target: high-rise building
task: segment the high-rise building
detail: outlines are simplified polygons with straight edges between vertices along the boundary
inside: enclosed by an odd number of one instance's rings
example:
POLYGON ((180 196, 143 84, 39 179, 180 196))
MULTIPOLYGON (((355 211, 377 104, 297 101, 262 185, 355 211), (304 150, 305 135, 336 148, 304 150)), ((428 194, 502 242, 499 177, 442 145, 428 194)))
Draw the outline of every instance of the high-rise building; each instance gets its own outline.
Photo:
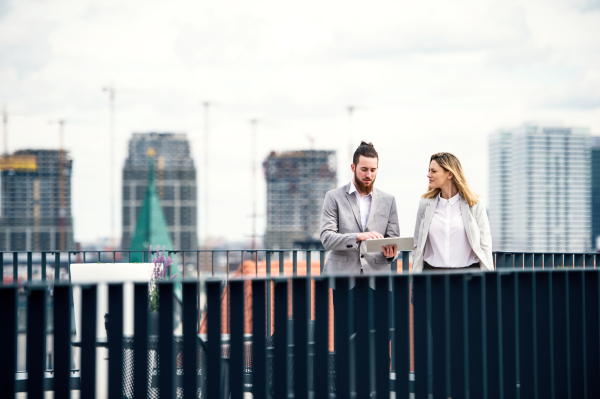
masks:
POLYGON ((526 124, 518 128, 496 132, 489 137, 489 191, 488 208, 494 251, 533 252, 587 252, 590 247, 590 134, 588 128, 579 128, 526 124))
MULTIPOLYGON (((135 230, 138 216, 142 208, 148 184, 149 160, 154 161, 154 180, 174 248, 170 249, 197 249, 198 244, 197 235, 197 190, 196 169, 191 155, 189 142, 185 134, 159 133, 134 133, 129 142, 129 154, 123 169, 122 215, 122 249, 129 249, 135 230), (149 158, 149 150, 154 156, 149 158)), ((164 243, 148 243, 148 245, 164 245, 164 243)))
POLYGON ((73 219, 71 215, 71 180, 72 162, 66 151, 50 150, 37 150, 27 149, 0 158, 1 192, 0 236, 0 250, 7 251, 75 250, 73 234, 73 219))
POLYGON ((596 251, 600 250, 600 137, 591 137, 591 154, 590 158, 591 166, 591 199, 590 203, 591 209, 591 249, 596 251))
POLYGON ((272 152, 263 163, 264 172, 267 184, 267 222, 265 240, 266 247, 271 249, 285 249, 320 244, 320 222, 321 210, 326 192, 336 187, 336 156, 335 151, 325 151, 310 150, 306 151, 293 151, 278 153, 272 152))

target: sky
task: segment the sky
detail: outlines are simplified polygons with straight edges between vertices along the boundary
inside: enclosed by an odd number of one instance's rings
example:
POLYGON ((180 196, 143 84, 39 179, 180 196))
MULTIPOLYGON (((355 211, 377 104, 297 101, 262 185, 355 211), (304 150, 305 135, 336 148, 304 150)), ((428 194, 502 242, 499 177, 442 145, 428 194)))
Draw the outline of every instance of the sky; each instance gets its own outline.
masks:
MULTIPOLYGON (((350 181, 350 136, 354 147, 362 140, 372 141, 381 157, 376 187, 396 197, 402 236, 412 236, 418 202, 427 185, 426 175, 430 154, 446 150, 458 156, 473 188, 485 198, 492 182, 488 180, 488 136, 498 130, 530 122, 585 127, 600 135, 600 0, 476 0, 374 1, 308 0, 297 2, 267 0, 143 1, 0 0, 0 102, 8 108, 8 149, 58 148, 58 120, 65 120, 65 145, 73 158, 72 202, 76 242, 90 243, 111 235, 110 186, 116 190, 116 210, 120 209, 120 177, 131 133, 148 131, 187 133, 200 177, 204 172, 204 120, 202 102, 211 101, 209 124, 210 155, 209 160, 210 188, 199 182, 200 236, 205 237, 203 202, 208 198, 210 209, 208 235, 239 242, 251 235, 251 119, 258 119, 258 162, 274 151, 315 148, 338 151, 338 185, 350 181), (102 88, 112 83, 115 88, 115 174, 111 179, 109 145, 109 100, 102 88), (356 107, 351 125, 346 107, 356 107)), ((264 231, 265 183, 261 173, 258 183, 259 232, 264 231)), ((115 213, 116 236, 120 236, 120 212, 115 213)))

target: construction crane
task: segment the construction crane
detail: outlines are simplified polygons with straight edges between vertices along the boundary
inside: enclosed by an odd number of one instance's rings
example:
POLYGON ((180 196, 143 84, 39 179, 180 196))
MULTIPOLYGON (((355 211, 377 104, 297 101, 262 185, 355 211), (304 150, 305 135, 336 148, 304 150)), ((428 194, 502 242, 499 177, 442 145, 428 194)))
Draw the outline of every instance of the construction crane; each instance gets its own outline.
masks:
POLYGON ((209 112, 210 108, 213 104, 210 102, 206 101, 202 103, 204 111, 204 210, 204 225, 205 227, 203 245, 205 249, 210 249, 209 236, 209 199, 210 189, 209 180, 210 176, 209 169, 209 157, 210 153, 209 138, 209 112))
POLYGON ((258 119, 250 119, 251 129, 251 137, 252 145, 251 143, 252 161, 252 200, 253 202, 251 219, 252 217, 252 237, 251 246, 253 250, 257 250, 256 241, 257 233, 256 235, 257 201, 257 175, 256 171, 257 155, 257 129, 258 119))

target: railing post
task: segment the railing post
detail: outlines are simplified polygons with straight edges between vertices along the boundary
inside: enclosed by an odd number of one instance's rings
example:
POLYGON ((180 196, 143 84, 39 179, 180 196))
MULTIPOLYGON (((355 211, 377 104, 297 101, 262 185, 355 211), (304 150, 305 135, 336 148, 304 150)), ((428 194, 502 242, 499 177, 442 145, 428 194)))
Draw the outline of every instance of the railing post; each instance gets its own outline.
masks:
POLYGON ((27 307, 27 343, 26 358, 28 377, 27 386, 28 398, 41 399, 44 397, 44 383, 46 344, 46 287, 29 287, 29 291, 27 307))
POLYGON ((158 282, 159 295, 159 343, 158 347, 159 355, 159 389, 162 397, 170 398, 174 396, 174 380, 175 370, 174 371, 173 341, 173 283, 169 282, 158 282))
POLYGON ((284 275, 284 251, 279 251, 279 277, 283 277, 284 275))
POLYGON ((516 274, 518 291, 517 289, 518 302, 516 307, 518 310, 518 348, 519 358, 517 359, 519 366, 520 395, 524 398, 533 398, 536 393, 535 380, 535 376, 537 372, 537 366, 534 360, 537 358, 536 348, 537 341, 534 338, 536 333, 535 295, 535 285, 533 279, 533 272, 524 272, 516 274))
MULTIPOLYGON (((244 349, 244 282, 241 280, 230 280, 229 285, 231 314, 230 312, 230 350, 229 373, 229 387, 231 399, 243 399, 244 349)), ((260 370, 254 376, 260 378, 263 376, 260 370)))
POLYGON ((499 333, 500 326, 499 321, 498 287, 499 273, 485 273, 484 281, 485 301, 485 313, 483 322, 485 323, 487 360, 487 394, 489 399, 500 399, 500 381, 499 377, 501 371, 499 367, 499 342, 500 338, 499 333))
POLYGON ((94 284, 90 286, 83 286, 81 289, 81 325, 81 359, 83 359, 81 366, 81 398, 94 398, 96 393, 96 327, 97 297, 97 288, 94 284))
POLYGON ((349 340, 350 336, 349 327, 349 281, 347 277, 340 277, 335 279, 334 306, 334 336, 336 387, 336 393, 338 398, 350 398, 350 360, 349 356, 350 344, 349 340))
POLYGON ((569 321, 568 312, 569 303, 568 280, 568 273, 564 270, 554 270, 552 273, 552 307, 551 311, 552 323, 551 334, 554 359, 553 358, 554 390, 555 398, 566 398, 570 389, 570 367, 568 366, 569 358, 569 338, 568 325, 569 321))
POLYGON ((18 282, 18 252, 13 252, 13 284, 17 284, 18 282))
POLYGON ((368 277, 364 276, 356 277, 356 284, 354 288, 354 345, 354 362, 351 361, 350 366, 355 368, 356 382, 356 392, 357 398, 368 398, 370 391, 369 382, 370 384, 370 363, 369 359, 370 348, 369 331, 372 327, 369 318, 370 314, 369 297, 369 284, 368 277))
POLYGON ((320 253, 320 273, 322 276, 324 268, 325 264, 325 254, 326 254, 325 250, 320 250, 319 255, 320 253))
POLYGON ((593 268, 587 269, 584 273, 584 279, 585 291, 584 295, 585 311, 585 347, 584 352, 586 355, 586 360, 585 369, 587 370, 586 381, 587 398, 596 398, 600 397, 600 380, 598 377, 600 373, 600 357, 592 354, 600 354, 600 343, 598 339, 600 335, 598 320, 600 310, 599 305, 599 297, 600 273, 593 268))
POLYGON ((375 390, 378 397, 390 398, 390 354, 390 325, 388 317, 390 313, 388 308, 390 303, 389 296, 392 293, 389 291, 390 277, 375 277, 374 307, 369 310, 374 312, 375 345, 374 343, 375 355, 375 390))
POLYGON ((393 282, 393 289, 394 301, 392 306, 394 313, 394 331, 395 351, 392 353, 395 358, 395 379, 396 397, 401 398, 406 398, 409 394, 410 353, 410 297, 411 293, 409 285, 409 278, 408 274, 392 276, 393 282))
POLYGON ((308 398, 308 320, 310 316, 307 307, 307 297, 309 280, 306 278, 293 279, 293 305, 294 345, 294 391, 295 397, 302 398, 308 398))
POLYGON ((70 379, 71 357, 71 317, 70 304, 72 292, 70 285, 55 285, 53 292, 53 330, 54 376, 54 397, 57 399, 70 398, 70 379))
POLYGON ((430 274, 413 274, 413 302, 414 310, 413 314, 414 326, 414 352, 415 394, 416 398, 424 398, 428 397, 429 385, 429 360, 430 350, 429 346, 430 340, 430 315, 428 311, 430 298, 428 298, 430 291, 430 274))
MULTIPOLYGON (((287 312, 288 308, 288 285, 287 280, 277 280, 275 287, 275 328, 277 332, 274 336, 273 363, 273 398, 283 398, 287 397, 287 360, 288 330, 287 326, 288 322, 287 312)), ((258 399, 258 396, 254 396, 258 399)))
POLYGON ((293 276, 297 276, 297 251, 293 251, 292 255, 293 257, 293 276))
POLYGON ((500 329, 502 350, 500 352, 502 359, 500 366, 503 383, 502 389, 505 398, 513 398, 517 397, 517 374, 516 370, 517 362, 516 351, 512 349, 516 348, 516 322, 515 309, 517 305, 515 301, 515 277, 516 273, 512 272, 505 273, 500 273, 500 285, 499 283, 500 294, 499 299, 502 325, 500 329))
POLYGON ((329 282, 327 278, 319 278, 315 280, 315 321, 314 344, 314 390, 315 398, 319 399, 328 397, 328 390, 329 386, 328 382, 329 370, 328 366, 329 356, 328 344, 329 302, 329 282))
POLYGON ((206 344, 207 358, 207 365, 206 369, 207 375, 207 397, 210 399, 220 399, 220 385, 222 377, 221 368, 221 285, 220 281, 213 280, 206 282, 207 308, 207 340, 206 344))
POLYGON ((122 396, 123 386, 123 326, 123 287, 122 283, 108 285, 108 308, 109 312, 108 329, 108 350, 109 354, 108 365, 108 397, 113 398, 117 398, 122 396))
MULTIPOLYGON (((266 343, 268 338, 265 327, 266 313, 270 313, 270 309, 266 308, 265 297, 265 285, 271 285, 271 280, 252 280, 252 318, 253 322, 252 333, 252 367, 253 371, 252 390, 253 397, 259 399, 265 398, 270 380, 266 360, 266 343)), ((282 332, 285 332, 285 328, 279 328, 283 326, 275 324, 277 339, 282 332)), ((275 298, 275 303, 277 307, 277 298, 275 298)))
MULTIPOLYGON (((197 391, 198 388, 197 383, 198 370, 197 355, 199 351, 197 333, 198 313, 197 309, 198 299, 198 281, 186 281, 182 283, 182 301, 183 340, 183 359, 182 363, 183 369, 183 395, 184 399, 198 398, 197 391)), ((204 374, 204 369, 201 373, 204 374)), ((201 378, 205 377, 202 374, 201 378)))
POLYGON ((553 347, 551 344, 551 270, 544 270, 533 273, 535 288, 534 298, 535 304, 534 310, 535 316, 535 332, 534 339, 536 347, 536 357, 534 360, 537 364, 534 384, 537 386, 537 398, 550 398, 553 392, 554 380, 552 371, 553 347))
MULTIPOLYGON (((584 366, 586 362, 586 355, 588 355, 584 349, 585 343, 585 321, 584 317, 586 304, 584 301, 585 291, 585 287, 583 279, 583 270, 574 270, 569 273, 568 283, 569 299, 569 315, 570 365, 571 387, 570 398, 585 398, 585 389, 586 369, 584 366)), ((598 354, 593 355, 598 357, 598 354)))
POLYGON ((18 330, 17 317, 18 295, 16 280, 11 286, 0 287, 0 302, 3 306, 0 306, 0 320, 2 320, 2 328, 0 328, 0 357, 0 376, 2 379, 2 392, 9 398, 15 398, 16 389, 15 378, 17 367, 17 328, 18 330))
POLYGON ((148 283, 134 283, 134 302, 135 306, 134 317, 134 330, 135 334, 134 343, 134 392, 135 398, 148 398, 148 304, 148 283))
MULTIPOLYGON (((42 252, 41 255, 41 267, 42 281, 45 282, 46 280, 46 252, 42 252)), ((1 254, 0 256, 1 258, 1 254)))

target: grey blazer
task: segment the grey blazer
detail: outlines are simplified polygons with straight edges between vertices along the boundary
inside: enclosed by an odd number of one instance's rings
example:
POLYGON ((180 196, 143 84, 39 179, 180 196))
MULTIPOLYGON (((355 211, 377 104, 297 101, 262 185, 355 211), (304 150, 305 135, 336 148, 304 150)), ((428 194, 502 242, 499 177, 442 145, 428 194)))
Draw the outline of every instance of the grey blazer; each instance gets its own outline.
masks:
MULTIPOLYGON (((365 273, 374 273, 391 272, 391 264, 393 258, 388 259, 381 253, 366 253, 366 245, 356 241, 358 233, 362 232, 359 210, 354 192, 350 195, 351 183, 347 185, 327 192, 324 201, 321 218, 321 230, 320 237, 324 248, 331 251, 328 256, 324 267, 324 273, 333 274, 358 274, 362 268, 365 273)), ((369 216, 366 225, 365 231, 375 231, 386 237, 399 237, 399 226, 395 198, 391 195, 374 188, 369 216)))
MULTIPOLYGON (((461 211, 468 240, 474 252, 479 260, 481 269, 493 271, 494 267, 492 252, 492 239, 486 210, 482 198, 475 206, 469 206, 465 199, 461 197, 460 200, 461 211)), ((412 267, 413 272, 421 272, 423 269, 423 262, 424 250, 428 235, 429 226, 437 205, 438 198, 421 199, 415 225, 414 238, 413 258, 412 267)))

